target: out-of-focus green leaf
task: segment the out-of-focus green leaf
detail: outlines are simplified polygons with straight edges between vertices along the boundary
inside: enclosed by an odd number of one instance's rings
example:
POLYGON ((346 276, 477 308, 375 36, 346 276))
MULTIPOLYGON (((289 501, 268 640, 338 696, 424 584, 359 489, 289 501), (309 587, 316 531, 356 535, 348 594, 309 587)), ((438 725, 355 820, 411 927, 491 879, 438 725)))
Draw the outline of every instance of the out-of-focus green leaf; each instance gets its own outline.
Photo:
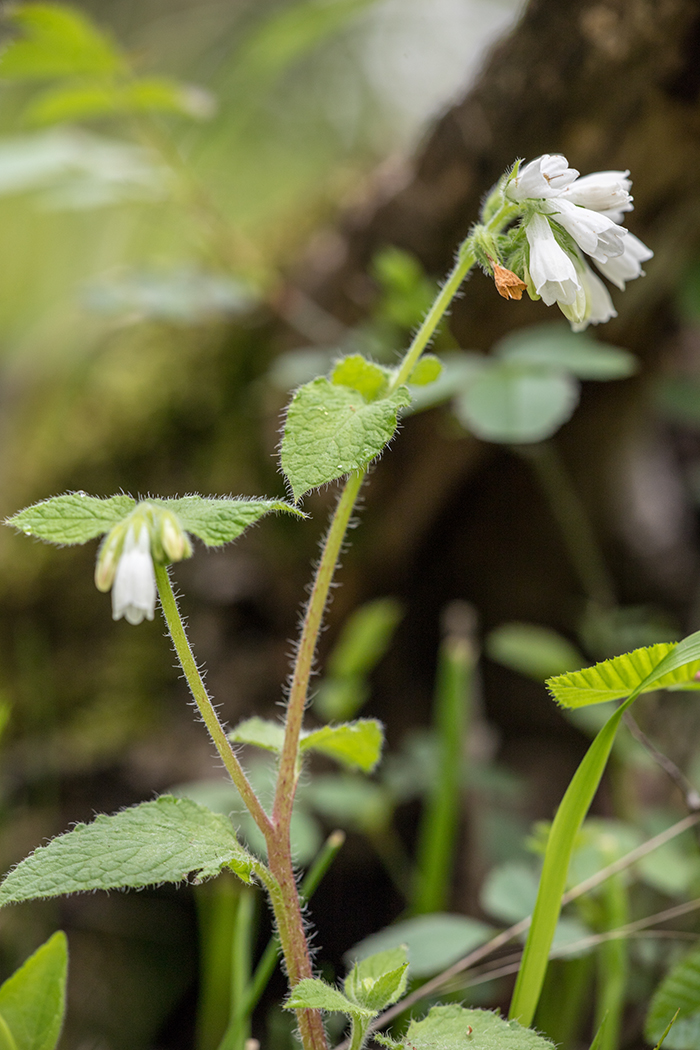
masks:
POLYGON ((25 111, 26 118, 34 124, 51 124, 151 111, 172 113, 199 118, 209 117, 214 109, 213 100, 201 89, 182 84, 164 77, 150 77, 133 80, 126 83, 68 83, 46 90, 34 98, 25 111))
POLYGON ((461 423, 476 436, 483 440, 501 443, 529 443, 541 441, 553 435, 571 416, 578 402, 579 393, 578 384, 571 375, 545 367, 505 360, 494 362, 474 378, 464 393, 454 401, 454 410, 461 423))
POLYGON ((300 788, 302 802, 340 827, 355 829, 373 834, 387 827, 393 810, 393 800, 389 793, 380 785, 361 777, 348 774, 328 774, 314 777, 312 781, 300 788))
POLYGON ((440 354, 442 369, 440 374, 435 381, 426 386, 411 386, 412 400, 411 404, 403 413, 410 414, 426 410, 449 401, 457 395, 463 394, 479 373, 489 366, 489 360, 485 355, 473 352, 447 351, 440 354))
POLYGON ((424 354, 418 361, 411 374, 408 381, 410 385, 423 386, 436 382, 439 378, 443 370, 441 361, 438 357, 432 354, 424 354))
POLYGON ((373 258, 371 270, 373 276, 380 285, 382 293, 374 312, 377 318, 399 328, 410 330, 420 323, 430 307, 436 294, 436 283, 426 276, 420 262, 414 255, 395 246, 389 246, 379 251, 373 258))
POLYGON ((579 668, 584 659, 573 644, 553 630, 535 624, 519 623, 510 623, 499 626, 489 633, 486 642, 486 652, 489 658, 509 668, 541 682, 550 677, 579 668))
POLYGON ((126 72, 128 68, 120 51, 103 31, 98 28, 87 16, 75 7, 58 3, 26 3, 11 11, 11 19, 23 32, 23 36, 12 41, 0 55, 0 77, 15 79, 48 79, 53 77, 89 75, 110 75, 126 72))
POLYGON ((65 933, 58 931, 44 944, 9 978, 0 987, 0 1017, 11 1034, 13 1050, 54 1050, 60 1036, 65 1010, 68 951, 65 933))
POLYGON ((94 312, 112 316, 119 315, 123 318, 135 322, 152 319, 178 324, 196 324, 219 317, 231 316, 247 312, 258 300, 252 288, 232 278, 192 266, 176 268, 170 272, 134 271, 110 278, 103 278, 86 286, 82 298, 86 307, 94 312))
POLYGON ((645 1036, 651 1043, 659 1040, 668 1024, 679 1010, 677 1020, 666 1037, 664 1045, 669 1050, 700 1050, 700 947, 696 946, 690 953, 673 966, 654 994, 645 1023, 645 1036))
POLYGON ((411 977, 427 977, 447 967, 493 937, 494 929, 483 922, 460 915, 434 913, 419 916, 397 923, 369 936, 352 948, 346 955, 351 959, 365 959, 378 953, 395 949, 407 945, 411 977))
POLYGON ((583 380, 610 380, 626 378, 638 371, 638 363, 635 357, 628 351, 612 345, 599 342, 587 334, 572 332, 568 324, 550 323, 544 325, 530 326, 517 330, 495 344, 492 352, 501 359, 531 365, 539 365, 569 373, 583 380))

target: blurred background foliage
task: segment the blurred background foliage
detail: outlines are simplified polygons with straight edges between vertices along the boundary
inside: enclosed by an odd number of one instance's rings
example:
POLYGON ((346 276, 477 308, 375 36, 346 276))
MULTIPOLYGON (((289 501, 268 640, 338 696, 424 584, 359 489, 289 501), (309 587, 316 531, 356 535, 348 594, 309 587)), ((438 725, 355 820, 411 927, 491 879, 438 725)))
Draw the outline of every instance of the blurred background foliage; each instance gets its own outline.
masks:
MULTIPOLYGON (((282 495, 275 455, 286 392, 339 352, 362 348, 386 360, 419 319, 476 207, 453 223, 448 212, 468 182, 476 204, 507 160, 562 149, 596 156, 596 167, 632 166, 645 223, 652 226, 668 199, 653 171, 606 137, 605 101, 582 118, 565 116, 577 95, 520 125, 493 148, 484 116, 454 118, 467 145, 499 154, 470 174, 450 164, 460 147, 448 116, 429 141, 431 122, 465 95, 491 42, 517 21, 513 0, 97 0, 75 4, 115 42, 101 60, 122 76, 119 99, 96 88, 90 69, 72 80, 19 76, 6 49, 0 61, 0 516, 67 488, 110 493, 282 495), (346 229, 359 231, 341 296, 332 274, 343 273, 346 229), (424 154, 415 176, 410 155, 447 139, 443 155, 424 154), (411 205, 397 224, 393 198, 411 205)), ((696 212, 689 212, 687 237, 677 258, 670 232, 636 301, 660 304, 646 330, 623 316, 611 338, 651 365, 638 380, 583 385, 581 413, 563 433, 559 448, 582 489, 580 505, 551 475, 551 459, 469 439, 453 416, 440 410, 413 418, 368 487, 366 524, 356 533, 330 617, 327 673, 313 711, 322 719, 362 706, 386 719, 394 756, 373 783, 318 779, 304 797, 312 846, 338 821, 348 827, 350 839, 312 905, 328 976, 350 946, 399 915, 406 901, 407 853, 415 846, 419 795, 435 783, 435 741, 406 731, 428 725, 442 612, 456 598, 472 601, 488 638, 483 707, 471 711, 471 793, 452 889, 452 910, 480 914, 479 883, 492 864, 524 862, 523 837, 533 816, 548 817, 593 728, 560 719, 540 685, 545 674, 697 627, 697 507, 700 497, 699 268, 696 212), (588 506, 617 595, 587 594, 551 509, 559 498, 570 519, 588 506), (368 598, 365 621, 346 621, 352 607, 368 598), (618 472, 607 490, 600 481, 613 458, 618 472)), ((159 624, 112 624, 108 600, 92 586, 93 549, 58 551, 0 532, 0 695, 3 729, 0 781, 0 865, 3 870, 70 823, 212 775, 209 749, 190 712, 159 624)), ((69 931, 72 973, 66 1048, 192 1047, 197 999, 197 910, 188 890, 26 904, 3 914, 0 959, 7 973, 58 925, 69 931)), ((240 545, 177 566, 193 641, 226 721, 275 713, 310 563, 333 493, 307 500, 313 523, 268 520, 240 545)), ((543 321, 544 307, 479 301, 475 277, 436 348, 450 355, 459 345, 486 350, 514 324, 543 321), (474 333, 463 339, 466 311, 475 319, 474 333)), ((644 811, 651 830, 670 798, 647 762, 620 757, 601 807, 630 820, 644 811)), ((695 718, 687 701, 648 701, 645 726, 675 744, 677 760, 696 770, 695 718)), ((583 21, 574 23, 616 56, 618 22, 583 21)), ((489 84, 493 99, 527 100, 516 71, 489 84)), ((276 1014, 266 1023, 265 1050, 287 1047, 290 1026, 276 1014)), ((7 43, 19 32, 10 7, 2 31, 7 43)), ((217 906, 200 890, 199 915, 217 906)), ((649 988, 640 977, 634 994, 641 1003, 649 988)))

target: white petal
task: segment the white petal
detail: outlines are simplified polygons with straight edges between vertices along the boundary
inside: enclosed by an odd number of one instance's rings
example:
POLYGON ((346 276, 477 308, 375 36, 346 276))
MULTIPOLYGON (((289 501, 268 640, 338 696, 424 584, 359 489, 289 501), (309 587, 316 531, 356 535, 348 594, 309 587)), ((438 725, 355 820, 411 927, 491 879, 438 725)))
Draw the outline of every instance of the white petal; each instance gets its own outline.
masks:
POLYGON ((577 170, 569 168, 567 159, 561 155, 544 155, 525 165, 519 172, 516 178, 507 187, 507 195, 513 200, 550 198, 559 195, 565 187, 575 180, 579 174, 577 170))
POLYGON ((575 304, 580 285, 573 262, 570 257, 557 243, 547 218, 536 212, 526 226, 526 234, 530 249, 529 272, 537 293, 547 305, 560 302, 570 305, 575 304))
POLYGON ((572 322, 572 329, 576 332, 582 331, 590 324, 604 323, 617 315, 609 293, 607 287, 585 262, 582 262, 579 273, 586 298, 586 307, 583 318, 578 322, 572 322))
POLYGON ((562 225, 583 251, 598 261, 603 262, 610 258, 622 255, 624 251, 624 242, 628 231, 600 213, 574 204, 562 198, 558 198, 550 204, 550 214, 562 225))
POLYGON ((130 624, 138 624, 145 618, 153 620, 157 592, 148 529, 141 525, 137 537, 134 532, 134 527, 130 525, 125 538, 122 553, 118 563, 112 588, 112 597, 113 619, 117 620, 124 616, 130 624))
POLYGON ((625 290, 625 282, 644 275, 641 263, 653 257, 654 252, 628 231, 624 244, 624 251, 621 256, 601 261, 596 258, 596 264, 603 274, 607 278, 621 290, 625 290))
POLYGON ((562 196, 573 203, 598 212, 620 214, 633 209, 632 198, 629 192, 632 184, 629 178, 629 171, 605 171, 590 174, 579 178, 563 190, 562 196))

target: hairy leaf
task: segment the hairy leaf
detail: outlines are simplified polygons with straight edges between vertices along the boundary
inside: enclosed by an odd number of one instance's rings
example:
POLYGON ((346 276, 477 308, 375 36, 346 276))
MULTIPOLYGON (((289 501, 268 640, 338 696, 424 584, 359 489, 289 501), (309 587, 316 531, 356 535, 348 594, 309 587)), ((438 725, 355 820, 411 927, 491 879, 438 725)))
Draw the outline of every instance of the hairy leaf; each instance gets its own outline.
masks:
POLYGON ((12 13, 12 21, 24 31, 24 36, 11 42, 0 56, 0 77, 16 79, 45 79, 64 76, 101 75, 126 72, 126 65, 122 56, 109 38, 82 13, 74 7, 57 3, 32 3, 23 5, 12 13))
POLYGON ((696 946, 693 950, 676 964, 661 983, 654 994, 645 1024, 645 1036, 652 1043, 660 1039, 676 1011, 680 1011, 677 1020, 666 1037, 663 1045, 670 1050, 700 1050, 700 946, 696 946))
POLYGON ((288 410, 281 450, 282 468, 291 485, 295 501, 309 491, 364 467, 381 453, 391 439, 396 428, 398 410, 410 403, 410 395, 404 386, 387 397, 368 402, 362 394, 345 386, 335 384, 321 377, 302 387, 295 394, 288 410))
POLYGON ((331 375, 331 383, 348 387, 362 394, 367 401, 374 401, 383 393, 387 386, 391 373, 388 369, 366 359, 361 354, 355 354, 344 358, 335 365, 331 375))
POLYGON ((78 491, 44 500, 19 512, 5 522, 27 535, 58 544, 80 544, 107 532, 127 516, 137 504, 131 496, 121 495, 105 499, 89 496, 85 492, 78 491))
POLYGON ((208 546, 219 546, 232 541, 242 534, 249 527, 270 512, 285 512, 301 517, 305 517, 298 509, 281 500, 273 500, 218 497, 204 497, 193 495, 177 499, 154 500, 150 502, 165 506, 177 515, 183 528, 200 539, 208 546))
POLYGON ((578 402, 578 384, 572 377, 560 371, 508 361, 495 361, 480 373, 454 403, 454 409, 460 422, 475 435, 483 440, 501 443, 529 443, 541 441, 553 435, 571 416, 578 402))
POLYGON ((550 679, 546 683, 554 699, 564 707, 574 708, 622 698, 629 695, 651 676, 650 680, 641 691, 645 692, 659 688, 698 687, 695 677, 700 671, 700 653, 688 662, 656 677, 653 673, 664 658, 671 656, 678 647, 678 643, 660 643, 655 645, 641 648, 599 663, 591 667, 563 674, 550 679))
POLYGON ((365 1018, 370 1019, 377 1013, 360 1006, 349 999, 337 989, 318 979, 308 978, 300 981, 296 984, 284 1005, 288 1009, 318 1009, 328 1012, 339 1012, 352 1017, 365 1018))
MULTIPOLYGON (((322 753, 351 768, 357 768, 370 773, 380 759, 383 740, 382 726, 378 721, 370 719, 334 726, 325 726, 318 730, 302 731, 300 742, 300 753, 314 750, 322 753)), ((284 739, 284 729, 282 724, 255 716, 241 723, 228 734, 232 742, 250 744, 272 752, 281 752, 284 739)))
POLYGON ((427 353, 423 355, 418 361, 411 374, 408 381, 411 385, 424 386, 433 383, 441 376, 443 369, 440 359, 435 355, 427 353))
POLYGON ((553 1050, 553 1044, 545 1038, 513 1021, 505 1021, 496 1013, 479 1009, 466 1009, 457 1005, 433 1007, 422 1021, 411 1021, 404 1041, 404 1047, 410 1046, 417 1050, 495 1050, 553 1050))
POLYGON ((284 726, 278 722, 254 716, 240 723, 227 734, 230 742, 248 744, 266 750, 278 753, 282 750, 284 738, 284 726))
POLYGON ((68 959, 66 935, 59 931, 44 944, 10 977, 0 987, 0 1016, 9 1030, 17 1050, 54 1050, 59 1038, 64 1018, 68 959))
POLYGON ((354 965, 344 982, 344 990, 348 997, 363 1007, 376 1012, 381 1011, 398 1000, 406 990, 408 965, 405 946, 379 953, 362 960, 354 965))
POLYGON ((0 905, 90 890, 148 886, 164 882, 180 882, 193 875, 196 882, 216 875, 227 865, 243 880, 249 882, 256 861, 239 845, 229 820, 187 799, 164 796, 109 816, 100 814, 91 824, 81 824, 41 847, 10 871, 0 886, 0 905))

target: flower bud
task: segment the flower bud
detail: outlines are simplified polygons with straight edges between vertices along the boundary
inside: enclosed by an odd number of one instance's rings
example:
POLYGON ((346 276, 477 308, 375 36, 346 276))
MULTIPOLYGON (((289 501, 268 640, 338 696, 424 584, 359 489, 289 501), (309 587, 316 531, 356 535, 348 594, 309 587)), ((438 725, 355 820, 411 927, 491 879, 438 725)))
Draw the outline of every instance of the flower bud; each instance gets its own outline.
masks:
POLYGON ((164 553, 171 562, 179 561, 192 555, 192 548, 189 538, 182 528, 176 516, 168 511, 164 511, 158 517, 159 537, 164 553))
POLYGON ((124 538, 124 526, 121 522, 108 533, 99 550, 95 568, 94 578, 97 589, 103 592, 109 591, 113 583, 124 538))

